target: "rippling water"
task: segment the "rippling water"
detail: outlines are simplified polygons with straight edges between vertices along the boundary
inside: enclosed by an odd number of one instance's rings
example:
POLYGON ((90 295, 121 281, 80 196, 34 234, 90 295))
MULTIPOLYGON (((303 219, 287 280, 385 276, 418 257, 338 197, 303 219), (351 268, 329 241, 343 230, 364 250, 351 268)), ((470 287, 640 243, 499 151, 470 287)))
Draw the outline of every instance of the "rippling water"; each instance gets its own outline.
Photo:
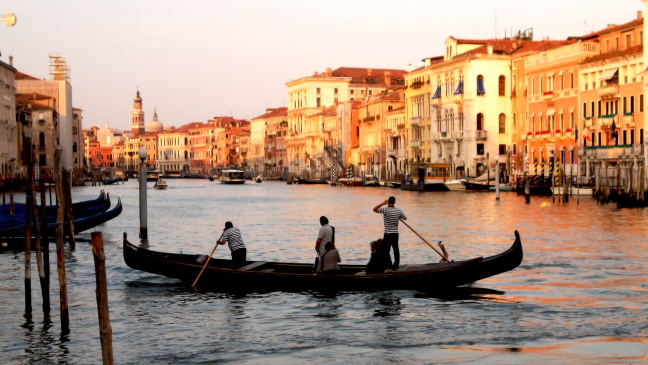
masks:
MULTIPOLYGON (((369 255, 368 242, 382 235, 382 218, 371 209, 392 194, 408 217, 408 223, 429 242, 443 241, 453 259, 458 260, 501 253, 514 241, 514 230, 520 231, 526 255, 521 267, 440 298, 412 291, 325 294, 314 292, 237 294, 193 291, 178 281, 132 270, 124 264, 120 248, 124 231, 132 242, 139 242, 138 182, 131 180, 122 185, 106 186, 114 202, 119 194, 126 208, 121 216, 98 228, 104 236, 115 364, 280 363, 538 363, 595 362, 636 363, 647 362, 648 256, 648 211, 600 206, 591 198, 572 198, 566 205, 547 197, 532 197, 530 205, 513 193, 502 193, 498 202, 493 193, 417 193, 384 188, 333 188, 326 185, 291 185, 270 181, 229 186, 203 180, 170 180, 168 190, 148 189, 148 248, 173 252, 210 253, 226 219, 241 227, 250 259, 310 262, 321 215, 327 215, 336 230, 336 241, 344 263, 365 263, 369 255)), ((90 233, 82 233, 74 251, 66 250, 71 334, 61 337, 56 276, 52 278, 52 324, 43 322, 38 280, 32 280, 34 323, 24 321, 23 254, 0 253, 0 363, 17 364, 46 363, 71 364, 99 364, 101 360, 90 233)), ((405 227, 401 227, 401 263, 437 262, 437 254, 405 227)), ((96 198, 100 187, 74 188, 73 201, 96 198)), ((223 245, 216 252, 217 257, 230 257, 223 245)))

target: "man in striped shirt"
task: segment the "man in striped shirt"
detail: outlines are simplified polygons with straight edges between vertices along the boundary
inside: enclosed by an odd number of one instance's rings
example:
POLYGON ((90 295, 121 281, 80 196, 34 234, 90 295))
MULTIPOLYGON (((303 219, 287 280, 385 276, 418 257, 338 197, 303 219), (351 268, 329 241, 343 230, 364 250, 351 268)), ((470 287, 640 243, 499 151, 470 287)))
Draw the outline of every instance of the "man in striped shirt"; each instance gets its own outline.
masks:
POLYGON ((392 196, 372 209, 374 212, 383 214, 385 233, 384 231, 383 248, 385 250, 391 264, 390 249, 393 248, 394 252, 394 262, 392 266, 392 270, 396 270, 399 268, 400 254, 398 244, 399 237, 398 228, 399 220, 401 219, 406 220, 407 218, 401 209, 395 207, 395 197, 392 196))
POLYGON ((245 265, 246 261, 246 253, 247 251, 242 238, 240 230, 236 227, 228 220, 225 224, 224 232, 221 238, 217 243, 222 245, 227 242, 231 252, 233 268, 237 268, 245 265))

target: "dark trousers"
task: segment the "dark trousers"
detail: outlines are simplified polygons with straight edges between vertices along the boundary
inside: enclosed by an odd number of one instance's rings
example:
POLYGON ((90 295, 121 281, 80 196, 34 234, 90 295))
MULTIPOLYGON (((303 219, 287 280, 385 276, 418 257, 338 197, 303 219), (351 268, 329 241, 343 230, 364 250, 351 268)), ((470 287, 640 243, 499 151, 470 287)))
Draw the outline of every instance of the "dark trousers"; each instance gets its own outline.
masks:
POLYGON ((232 260, 232 264, 233 268, 237 268, 245 265, 246 261, 246 255, 247 251, 246 248, 241 248, 231 252, 232 260))
POLYGON ((391 269, 395 270, 399 268, 400 256, 399 248, 398 244, 399 238, 399 233, 389 233, 391 234, 384 233, 383 243, 384 249, 389 257, 390 251, 393 247, 394 255, 394 262, 391 269))

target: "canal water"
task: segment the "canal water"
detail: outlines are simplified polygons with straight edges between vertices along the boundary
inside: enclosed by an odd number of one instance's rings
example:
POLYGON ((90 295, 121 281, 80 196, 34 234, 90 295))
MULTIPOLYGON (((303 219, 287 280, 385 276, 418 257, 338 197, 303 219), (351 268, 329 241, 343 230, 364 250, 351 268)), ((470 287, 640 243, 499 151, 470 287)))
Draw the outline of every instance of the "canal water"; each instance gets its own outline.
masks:
MULTIPOLYGON (((73 201, 97 198, 102 187, 109 192, 114 205, 119 195, 125 207, 122 215, 96 229, 104 234, 114 355, 116 364, 179 364, 234 363, 238 364, 333 363, 399 364, 476 362, 498 364, 539 363, 640 363, 648 361, 648 243, 648 209, 617 209, 584 196, 564 204, 550 197, 532 197, 530 204, 514 193, 502 192, 498 201, 494 193, 408 192, 389 188, 333 187, 326 185, 292 185, 271 181, 226 186, 209 180, 171 179, 167 190, 156 190, 148 183, 148 242, 139 241, 138 183, 132 179, 121 185, 73 188, 73 201), (229 293, 194 291, 176 280, 132 270, 124 264, 121 247, 124 232, 130 240, 160 251, 209 254, 228 219, 241 229, 250 259, 312 262, 320 215, 326 215, 336 229, 336 242, 344 263, 367 263, 370 241, 382 235, 382 217, 371 209, 393 194, 412 228, 430 242, 443 241, 453 260, 498 254, 510 246, 518 229, 526 252, 521 267, 443 296, 407 291, 319 293, 315 292, 229 293)), ((101 356, 90 232, 79 234, 75 251, 65 248, 69 299, 70 335, 61 336, 56 276, 52 278, 52 323, 43 322, 38 279, 33 280, 33 323, 24 321, 23 253, 2 253, 0 261, 0 364, 100 364, 101 356)), ((437 262, 439 256, 407 227, 401 226, 401 264, 437 262)), ((229 249, 221 245, 214 255, 229 258, 229 249)))

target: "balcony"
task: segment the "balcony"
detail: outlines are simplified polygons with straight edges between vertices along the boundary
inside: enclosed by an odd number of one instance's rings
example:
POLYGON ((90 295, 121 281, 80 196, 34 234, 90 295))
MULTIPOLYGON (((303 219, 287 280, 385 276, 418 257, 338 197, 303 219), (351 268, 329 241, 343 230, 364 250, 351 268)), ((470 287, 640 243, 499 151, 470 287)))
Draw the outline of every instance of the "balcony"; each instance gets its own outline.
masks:
POLYGON ((585 147, 585 155, 589 156, 593 156, 600 159, 611 159, 622 158, 623 156, 627 156, 627 158, 635 157, 640 158, 643 156, 643 145, 617 145, 613 146, 591 146, 585 147))
POLYGON ((635 127, 634 116, 634 114, 632 113, 624 113, 622 120, 623 124, 630 128, 631 128, 635 127))
POLYGON ((410 120, 410 124, 413 125, 419 125, 421 123, 422 119, 422 117, 412 117, 410 120))
POLYGON ((554 96, 554 92, 552 91, 545 91, 547 92, 543 92, 543 100, 546 101, 553 101, 554 96))
POLYGON ((619 85, 617 84, 610 84, 612 85, 608 85, 598 88, 598 93, 599 97, 604 98, 611 98, 618 97, 619 89, 619 85))
POLYGON ((614 114, 612 115, 607 115, 601 116, 597 119, 598 121, 598 126, 601 127, 610 127, 612 124, 615 118, 613 117, 617 116, 614 114))
POLYGON ((478 140, 486 140, 487 138, 487 131, 485 130, 476 130, 475 133, 475 139, 478 140))
POLYGON ((371 122, 377 119, 376 118, 375 116, 369 116, 364 118, 363 117, 362 122, 371 122))
POLYGON ((450 134, 451 138, 458 139, 463 139, 464 137, 464 132, 463 130, 461 131, 454 131, 450 132, 450 134))
POLYGON ((397 126, 397 130, 405 130, 406 126, 403 122, 402 124, 398 124, 397 126))
POLYGON ((593 127, 595 122, 595 121, 593 117, 589 117, 589 120, 586 116, 584 124, 586 128, 587 127, 593 127))

